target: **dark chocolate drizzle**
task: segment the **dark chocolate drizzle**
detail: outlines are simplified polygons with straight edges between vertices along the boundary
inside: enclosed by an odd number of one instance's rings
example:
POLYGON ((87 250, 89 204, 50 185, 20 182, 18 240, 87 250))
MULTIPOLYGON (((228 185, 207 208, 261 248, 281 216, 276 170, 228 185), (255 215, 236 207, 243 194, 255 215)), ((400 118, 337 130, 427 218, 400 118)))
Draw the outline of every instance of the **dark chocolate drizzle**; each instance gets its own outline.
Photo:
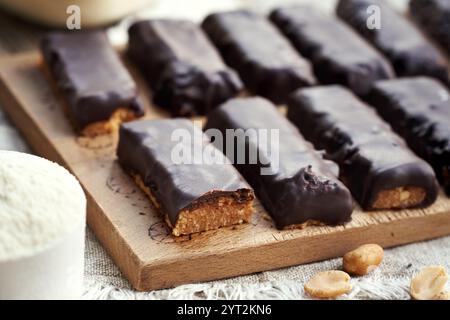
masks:
POLYGON ((385 55, 389 59, 399 76, 408 76, 425 75, 437 78, 444 82, 448 82, 448 73, 447 64, 444 57, 434 45, 430 43, 418 29, 405 17, 393 9, 383 0, 340 0, 337 7, 337 13, 340 18, 351 26, 356 31, 385 55), (381 28, 367 28, 367 22, 368 16, 367 9, 372 5, 376 5, 380 10, 381 24, 381 28))
POLYGON ((271 19, 291 41, 298 51, 312 62, 315 74, 321 83, 328 84, 343 84, 359 95, 367 93, 374 81, 393 77, 393 71, 388 61, 347 26, 335 17, 324 14, 310 7, 302 6, 294 6, 276 9, 270 14, 271 19))
POLYGON ((316 83, 309 64, 304 58, 299 55, 286 39, 282 35, 265 17, 249 11, 237 11, 211 14, 204 21, 202 25, 203 28, 217 47, 228 64, 238 71, 248 89, 277 103, 285 102, 289 94, 297 88, 312 85, 316 83))
POLYGON ((409 3, 410 11, 411 15, 416 22, 443 47, 450 53, 450 1, 446 0, 411 0, 409 3))
POLYGON ((411 149, 433 166, 438 179, 444 187, 448 195, 450 195, 450 93, 443 85, 431 78, 416 77, 377 82, 368 97, 368 101, 375 107, 380 115, 391 125, 393 129, 405 139, 411 149))
POLYGON ((253 164, 249 161, 239 164, 237 159, 232 159, 236 167, 255 190, 258 197, 279 228, 302 223, 312 220, 334 225, 349 221, 353 208, 353 202, 350 192, 337 178, 338 168, 336 164, 322 159, 322 155, 313 149, 310 143, 306 142, 295 127, 276 110, 275 106, 265 99, 257 97, 234 99, 229 101, 218 108, 209 115, 205 130, 212 129, 218 129, 223 135, 226 142, 226 129, 267 129, 279 129, 279 170, 275 167, 268 157, 268 146, 252 135, 247 140, 235 139, 235 147, 246 151, 246 155, 253 154, 259 154, 258 161, 253 164), (271 168, 274 172, 270 175, 261 175, 261 168, 271 168))
POLYGON ((242 88, 242 83, 234 71, 226 67, 216 50, 207 38, 199 26, 192 22, 183 20, 149 20, 137 22, 129 28, 129 55, 147 79, 153 92, 155 104, 168 109, 173 116, 189 116, 205 114, 219 104, 236 95, 242 88))
MULTIPOLYGON (((121 126, 119 142, 117 153, 120 164, 130 173, 139 176, 157 199, 162 208, 162 213, 167 214, 172 226, 176 224, 180 211, 194 208, 198 205, 223 195, 232 195, 239 201, 249 201, 253 199, 253 191, 230 163, 220 164, 177 164, 172 161, 172 151, 176 145, 183 144, 185 148, 195 151, 210 152, 214 147, 200 129, 195 126, 189 119, 165 119, 163 120, 145 120, 129 122, 121 126), (175 129, 184 130, 191 134, 191 141, 184 140, 178 141, 172 139, 172 135, 175 129), (200 140, 192 138, 196 136, 201 137, 200 140)), ((222 158, 226 160, 222 153, 222 158)))
POLYGON ((437 196, 437 184, 433 170, 426 162, 419 158, 407 148, 403 140, 390 129, 389 125, 382 121, 374 111, 344 87, 333 85, 300 90, 293 94, 288 104, 288 118, 297 125, 304 136, 313 143, 316 148, 326 150, 328 158, 338 163, 340 167, 340 178, 349 188, 363 209, 370 209, 380 191, 405 186, 412 186, 424 188, 427 197, 417 207, 426 206, 434 202, 437 196))
POLYGON ((96 122, 108 120, 117 108, 127 108, 131 110, 138 116, 142 116, 144 112, 143 104, 139 101, 137 86, 108 40, 104 32, 100 31, 78 31, 74 32, 51 32, 44 39, 42 43, 42 52, 46 63, 57 85, 66 98, 71 116, 77 129, 81 130, 88 125, 96 122))

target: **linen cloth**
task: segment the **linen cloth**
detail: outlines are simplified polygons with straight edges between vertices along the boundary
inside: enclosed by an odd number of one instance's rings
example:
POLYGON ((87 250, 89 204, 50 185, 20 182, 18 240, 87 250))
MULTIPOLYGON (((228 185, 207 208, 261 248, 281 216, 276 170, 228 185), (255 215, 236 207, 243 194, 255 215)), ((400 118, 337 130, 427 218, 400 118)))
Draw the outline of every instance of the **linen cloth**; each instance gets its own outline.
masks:
MULTIPOLYGON (((93 233, 87 227, 85 261, 85 286, 84 299, 308 299, 303 290, 304 283, 317 272, 342 268, 342 258, 320 262, 223 280, 197 284, 184 285, 171 289, 148 292, 135 292, 96 239, 93 233)), ((409 286, 411 277, 421 269, 429 265, 442 265, 450 272, 450 237, 445 237, 440 239, 408 245, 386 250, 384 260, 380 267, 367 276, 352 278, 353 290, 340 299, 409 299, 409 286)), ((198 21, 208 12, 216 10, 228 10, 242 5, 263 11, 282 1, 244 1, 230 0, 220 1, 200 0, 182 1, 164 0, 153 4, 148 12, 140 12, 139 17, 150 16, 189 17, 198 21)), ((0 54, 12 53, 35 48, 41 35, 44 30, 28 29, 21 23, 6 16, 0 16, 0 54)), ((5 115, 0 106, 0 149, 31 152, 26 143, 5 115)), ((131 20, 127 20, 109 30, 113 42, 123 42, 125 29, 131 20)), ((312 1, 327 8, 332 7, 335 1, 312 1)), ((393 0, 393 4, 401 8, 406 2, 402 0, 393 0)), ((309 2, 299 0, 283 2, 309 2)))

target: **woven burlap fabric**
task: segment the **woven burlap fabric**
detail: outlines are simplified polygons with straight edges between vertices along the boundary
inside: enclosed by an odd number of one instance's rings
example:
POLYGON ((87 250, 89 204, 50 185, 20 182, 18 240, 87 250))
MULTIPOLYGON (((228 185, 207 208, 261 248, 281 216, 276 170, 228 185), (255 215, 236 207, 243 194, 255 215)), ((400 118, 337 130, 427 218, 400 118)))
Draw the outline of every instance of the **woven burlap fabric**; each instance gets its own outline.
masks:
MULTIPOLYGON (((96 240, 92 232, 88 231, 86 241, 86 289, 85 298, 106 299, 308 299, 303 290, 303 284, 317 272, 342 268, 342 259, 334 259, 306 265, 292 267, 213 282, 185 285, 171 289, 148 292, 134 292, 127 281, 121 276, 120 272, 96 240)), ((450 272, 450 236, 438 239, 394 248, 386 250, 384 260, 380 267, 368 276, 352 278, 353 289, 349 294, 341 297, 343 299, 410 299, 409 288, 411 278, 422 268, 429 265, 442 265, 450 272)))
MULTIPOLYGON (((120 271, 96 239, 91 230, 87 229, 86 237, 85 270, 85 299, 304 299, 308 298, 303 292, 303 285, 315 272, 342 268, 342 259, 334 259, 322 262, 288 268, 218 281, 199 284, 184 285, 172 289, 147 292, 137 292, 133 290, 127 280, 122 276, 120 271)), ((352 279, 354 287, 351 293, 341 298, 345 299, 409 299, 408 289, 411 277, 426 265, 442 265, 450 272, 450 236, 440 239, 404 246, 386 250, 384 260, 381 266, 368 276, 352 279)), ((0 109, 0 149, 27 152, 31 152, 18 132, 10 123, 0 109)))

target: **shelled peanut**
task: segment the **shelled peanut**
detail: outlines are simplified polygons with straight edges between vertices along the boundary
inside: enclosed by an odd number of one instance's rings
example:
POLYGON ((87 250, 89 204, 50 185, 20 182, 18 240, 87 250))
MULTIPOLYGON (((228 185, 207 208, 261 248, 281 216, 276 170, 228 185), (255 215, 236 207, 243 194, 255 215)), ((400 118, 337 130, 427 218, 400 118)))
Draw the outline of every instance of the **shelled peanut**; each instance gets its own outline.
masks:
POLYGON ((442 266, 428 266, 420 271, 411 281, 410 290, 411 297, 417 300, 430 300, 434 299, 439 300, 448 300, 450 294, 443 291, 448 279, 448 276, 445 270, 442 266))
POLYGON ((350 281, 351 277, 348 273, 356 275, 365 275, 374 269, 382 262, 384 254, 383 250, 378 244, 365 244, 345 254, 343 258, 343 267, 346 272, 337 270, 335 270, 320 272, 312 277, 304 286, 305 291, 311 296, 317 298, 335 298, 351 291, 352 287, 350 281))
POLYGON ((345 271, 351 274, 361 276, 367 274, 376 268, 382 261, 384 256, 384 252, 382 247, 376 244, 365 244, 345 254, 343 258, 343 267, 345 271))
POLYGON ((337 270, 328 271, 320 272, 315 275, 305 284, 304 289, 310 296, 318 298, 335 298, 341 295, 349 292, 352 288, 350 281, 350 276, 346 273, 342 271, 337 270))

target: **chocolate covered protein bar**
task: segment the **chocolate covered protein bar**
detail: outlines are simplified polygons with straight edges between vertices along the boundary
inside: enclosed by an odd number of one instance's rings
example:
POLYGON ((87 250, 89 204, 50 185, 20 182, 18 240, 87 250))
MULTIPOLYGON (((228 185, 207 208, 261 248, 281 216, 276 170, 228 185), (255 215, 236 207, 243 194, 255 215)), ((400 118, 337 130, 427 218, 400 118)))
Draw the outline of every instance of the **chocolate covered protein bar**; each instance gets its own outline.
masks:
POLYGON ((410 12, 412 17, 421 27, 444 48, 450 53, 450 1, 446 0, 412 0, 409 2, 410 12))
POLYGON ((214 147, 200 129, 187 119, 166 119, 162 120, 147 120, 133 121, 122 125, 120 129, 119 143, 117 151, 118 159, 123 168, 133 177, 137 184, 147 195, 155 207, 162 215, 175 236, 184 235, 242 223, 250 221, 253 210, 253 203, 254 195, 252 190, 221 152, 214 147), (198 156, 215 153, 217 162, 196 162, 192 156, 195 152, 198 156), (179 158, 180 154, 191 155, 185 159, 179 158), (184 139, 179 139, 184 135, 189 135, 184 139))
POLYGON ((272 218, 277 228, 303 227, 312 224, 322 223, 334 225, 349 222, 353 207, 353 202, 350 192, 337 178, 338 169, 336 164, 322 159, 322 154, 314 150, 311 144, 304 140, 298 131, 285 117, 280 114, 274 105, 263 97, 233 99, 222 105, 209 115, 205 130, 208 135, 213 136, 218 131, 224 138, 224 143, 227 155, 244 177, 254 189, 256 194, 272 218), (230 129, 235 133, 230 135, 230 129))
POLYGON ((263 96, 278 104, 285 101, 290 93, 300 87, 309 86, 316 83, 309 64, 304 58, 299 55, 284 36, 265 17, 249 11, 242 10, 229 12, 211 14, 204 20, 202 27, 219 50, 227 63, 238 71, 246 86, 252 92, 263 96))
POLYGON ((297 125, 303 135, 314 144, 315 148, 325 150, 328 158, 339 164, 340 168, 340 178, 348 187, 363 209, 369 210, 376 209, 393 209, 423 207, 429 205, 435 201, 438 191, 436 179, 432 168, 425 162, 408 149, 405 143, 376 113, 373 109, 361 101, 353 94, 345 88, 338 85, 333 85, 300 90, 293 94, 288 104, 288 118, 297 125))
POLYGON ((42 43, 42 51, 46 66, 53 80, 67 102, 67 112, 76 129, 81 135, 94 136, 113 132, 118 130, 120 123, 132 120, 144 115, 144 108, 138 96, 137 86, 114 49, 109 43, 105 33, 101 31, 79 31, 75 32, 52 32, 45 37, 42 43))
POLYGON ((444 57, 434 45, 404 16, 396 11, 387 4, 385 0, 340 0, 337 7, 337 12, 338 16, 369 42, 386 56, 390 61, 398 76, 411 76, 424 75, 434 77, 444 82, 448 82, 448 68, 447 63, 444 57), (372 27, 368 26, 368 20, 371 12, 370 7, 375 6, 379 9, 380 21, 380 27, 372 27))
POLYGON ((199 26, 193 22, 185 20, 158 19, 135 22, 129 29, 129 43, 128 54, 148 81, 153 92, 153 99, 156 104, 169 110, 173 116, 184 116, 203 115, 219 104, 236 95, 242 88, 242 83, 236 73, 225 65, 217 51, 199 26))
POLYGON ((438 179, 444 187, 448 195, 450 195, 450 92, 441 83, 431 78, 419 77, 376 82, 367 100, 375 107, 380 115, 390 124, 393 129, 405 139, 411 149, 433 167, 438 179))
POLYGON ((374 81, 393 77, 393 71, 388 61, 345 24, 333 16, 325 14, 308 6, 293 6, 276 9, 270 14, 271 19, 290 40, 300 53, 311 61, 316 76, 322 84, 343 84, 359 95, 363 95, 367 93, 374 81))

